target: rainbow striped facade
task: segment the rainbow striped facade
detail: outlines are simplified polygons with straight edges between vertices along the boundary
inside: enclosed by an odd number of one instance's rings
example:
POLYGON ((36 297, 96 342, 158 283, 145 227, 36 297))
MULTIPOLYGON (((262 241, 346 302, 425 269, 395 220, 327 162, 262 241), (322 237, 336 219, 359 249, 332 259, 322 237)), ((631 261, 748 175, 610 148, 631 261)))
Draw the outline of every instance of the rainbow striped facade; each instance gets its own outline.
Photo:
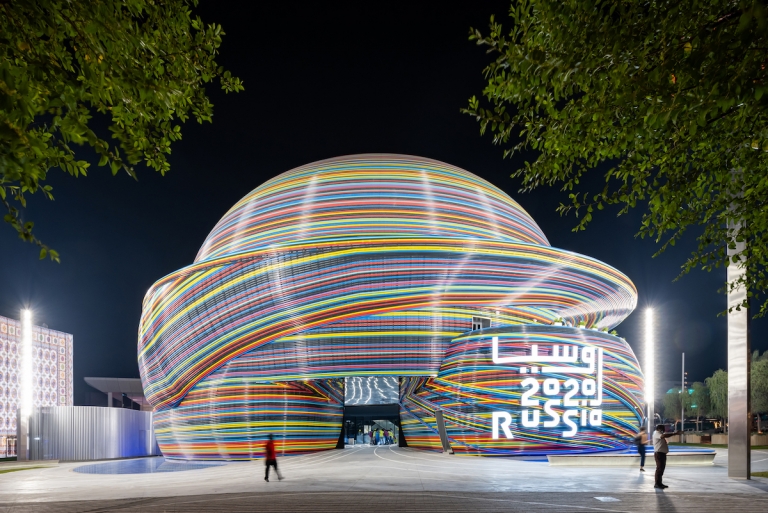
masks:
POLYGON ((563 453, 578 453, 624 449, 636 433, 643 415, 641 401, 643 384, 634 355, 625 340, 606 333, 590 329, 525 324, 475 331, 458 337, 449 344, 443 364, 437 377, 421 381, 410 380, 401 396, 401 415, 420 436, 408 439, 409 446, 443 450, 434 420, 436 410, 442 410, 451 447, 456 453, 495 455, 525 454, 530 456, 563 453), (561 419, 568 410, 576 412, 574 423, 580 424, 581 411, 597 410, 581 404, 589 398, 583 394, 580 382, 571 371, 582 370, 576 362, 568 362, 559 372, 540 372, 535 375, 537 383, 543 384, 547 379, 556 380, 563 389, 547 395, 541 385, 531 396, 531 414, 536 411, 541 421, 535 426, 526 427, 517 422, 509 426, 514 438, 488 439, 492 429, 492 416, 495 411, 521 411, 521 395, 531 388, 524 385, 524 379, 534 379, 530 373, 520 373, 520 367, 507 364, 494 364, 491 357, 493 336, 498 339, 499 352, 525 357, 526 364, 544 366, 552 352, 539 352, 540 360, 529 356, 532 346, 552 348, 556 346, 582 350, 586 348, 598 348, 603 352, 601 415, 601 426, 580 426, 572 436, 563 436, 563 423, 548 427, 544 425, 546 414, 544 406, 547 401, 553 401, 552 410, 561 419), (568 381, 576 382, 575 393, 566 400, 572 384, 568 381))
POLYGON ((402 426, 408 445, 443 450, 435 421, 435 409, 441 410, 452 449, 473 454, 504 454, 607 450, 624 447, 641 420, 642 378, 637 361, 625 341, 601 331, 617 326, 635 307, 637 296, 632 282, 620 272, 592 258, 551 247, 534 220, 507 194, 471 173, 437 161, 398 155, 361 155, 320 161, 279 175, 248 194, 221 219, 203 245, 194 263, 157 281, 146 294, 140 323, 138 357, 146 397, 155 408, 157 439, 165 456, 192 459, 249 459, 259 454, 266 434, 275 434, 279 451, 289 454, 336 447, 343 418, 343 376, 400 376, 402 426), (555 390, 554 380, 584 383, 568 400, 585 403, 571 409, 553 395, 527 395, 529 415, 539 410, 540 427, 521 426, 521 395, 532 378, 555 390), (571 437, 556 436, 558 428, 544 427, 554 412, 570 426, 574 410, 588 421, 571 437), (573 371, 548 374, 546 370, 559 350, 573 371), (526 364, 509 365, 489 360, 492 350, 512 355, 526 364), (594 398, 591 370, 600 370, 601 403, 594 398), (488 328, 472 331, 472 317, 487 319, 488 328), (495 437, 494 419, 501 421, 502 437, 495 437))

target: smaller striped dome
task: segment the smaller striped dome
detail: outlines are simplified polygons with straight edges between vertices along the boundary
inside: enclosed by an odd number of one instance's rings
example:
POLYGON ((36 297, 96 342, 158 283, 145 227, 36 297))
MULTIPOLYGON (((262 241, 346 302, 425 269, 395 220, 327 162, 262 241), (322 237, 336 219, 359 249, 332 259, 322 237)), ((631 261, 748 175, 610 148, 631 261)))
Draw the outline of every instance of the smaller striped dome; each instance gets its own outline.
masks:
POLYGON ((521 242, 549 246, 547 239, 530 215, 516 202, 497 187, 467 171, 438 161, 404 155, 372 154, 341 157, 317 162, 288 171, 261 185, 239 201, 217 224, 198 253, 195 262, 252 251, 316 242, 350 242, 361 239, 392 238, 402 239, 432 237, 446 239, 521 242))

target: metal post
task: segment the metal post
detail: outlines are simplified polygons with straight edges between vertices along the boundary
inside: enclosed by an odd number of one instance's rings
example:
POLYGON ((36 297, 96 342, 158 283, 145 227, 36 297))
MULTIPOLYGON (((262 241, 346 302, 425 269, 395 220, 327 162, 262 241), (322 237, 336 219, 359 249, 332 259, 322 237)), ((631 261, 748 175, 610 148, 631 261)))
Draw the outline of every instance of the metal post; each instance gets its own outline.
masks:
POLYGON ((685 388, 685 362, 684 351, 682 354, 682 363, 681 386, 681 393, 680 397, 681 403, 681 429, 680 442, 685 444, 684 418, 685 408, 684 404, 685 400, 685 394, 688 392, 685 388))
POLYGON ((645 367, 644 371, 645 379, 645 398, 647 409, 647 424, 646 428, 648 438, 651 440, 655 426, 655 413, 654 409, 655 399, 655 384, 654 325, 653 310, 649 307, 646 311, 645 322, 645 367))
MULTIPOLYGON (((750 479, 751 461, 750 435, 751 427, 750 382, 750 310, 748 306, 737 310, 731 310, 728 315, 728 477, 739 479, 750 479)), ((746 242, 736 242, 734 249, 728 248, 727 253, 730 263, 727 268, 727 283, 731 284, 745 275, 745 268, 734 262, 734 257, 742 262, 746 257, 742 255, 746 246, 746 242)), ((729 310, 742 304, 747 297, 746 289, 743 285, 728 291, 728 306, 729 310)), ((729 227, 736 233, 741 226, 729 223, 729 227)))

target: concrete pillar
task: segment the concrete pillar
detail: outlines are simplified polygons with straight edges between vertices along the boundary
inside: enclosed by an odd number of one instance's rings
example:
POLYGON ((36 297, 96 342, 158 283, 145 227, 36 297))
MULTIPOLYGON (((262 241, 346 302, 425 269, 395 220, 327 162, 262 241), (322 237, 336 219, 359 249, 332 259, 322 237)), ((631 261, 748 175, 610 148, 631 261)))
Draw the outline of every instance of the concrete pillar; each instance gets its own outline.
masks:
POLYGON ((113 408, 113 396, 112 392, 108 392, 107 395, 107 407, 111 408, 112 406, 113 408))
POLYGON ((435 415, 436 423, 437 427, 444 453, 454 454, 450 444, 450 442, 447 436, 447 431, 445 425, 442 409, 435 410, 435 415))
MULTIPOLYGON (((728 477, 738 479, 750 479, 751 461, 750 435, 751 427, 750 382, 750 308, 742 308, 738 311, 734 310, 728 314, 728 477)), ((746 274, 745 270, 733 261, 733 256, 741 256, 746 246, 745 242, 737 242, 735 249, 728 249, 727 253, 731 263, 727 268, 727 280, 729 284, 746 274)), ((742 303, 748 295, 744 286, 728 292, 728 305, 729 309, 742 303)), ((738 225, 728 227, 738 229, 738 225)))

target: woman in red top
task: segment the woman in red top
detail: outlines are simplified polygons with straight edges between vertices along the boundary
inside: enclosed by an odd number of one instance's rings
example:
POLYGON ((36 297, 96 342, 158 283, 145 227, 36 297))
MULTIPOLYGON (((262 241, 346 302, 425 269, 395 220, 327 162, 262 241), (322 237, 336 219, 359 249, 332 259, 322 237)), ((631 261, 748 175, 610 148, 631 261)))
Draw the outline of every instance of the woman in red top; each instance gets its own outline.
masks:
POLYGON ((265 448, 266 464, 265 477, 265 481, 269 482, 269 476, 270 466, 274 466, 276 472, 280 481, 282 478, 277 466, 276 455, 275 447, 272 434, 270 434, 266 443, 265 448))

